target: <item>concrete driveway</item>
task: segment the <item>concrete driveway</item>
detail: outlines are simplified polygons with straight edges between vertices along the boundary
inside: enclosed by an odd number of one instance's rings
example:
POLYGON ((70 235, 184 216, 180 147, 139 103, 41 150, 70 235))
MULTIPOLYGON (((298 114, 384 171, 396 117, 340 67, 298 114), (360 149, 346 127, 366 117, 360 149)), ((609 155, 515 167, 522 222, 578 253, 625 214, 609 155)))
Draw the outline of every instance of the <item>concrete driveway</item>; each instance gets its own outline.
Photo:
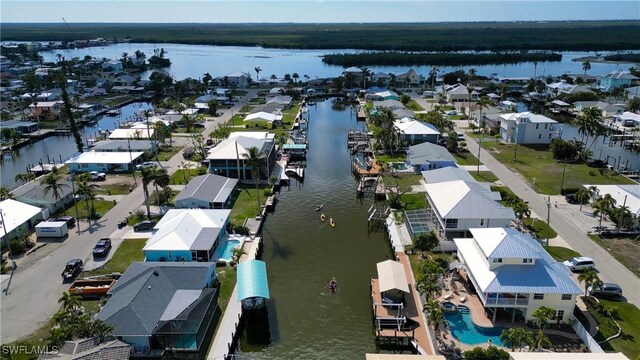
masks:
MULTIPOLYGON (((134 191, 119 200, 117 204, 99 220, 88 228, 83 226, 79 235, 70 237, 41 259, 33 262, 27 266, 19 266, 11 280, 7 277, 2 277, 2 287, 3 291, 0 295, 0 321, 2 325, 0 331, 0 343, 7 344, 28 335, 46 324, 49 320, 59 309, 58 299, 70 284, 63 284, 60 275, 67 261, 74 258, 79 258, 91 262, 92 266, 99 266, 92 259, 92 250, 97 240, 103 237, 110 237, 117 229, 117 224, 125 218, 129 212, 135 211, 144 201, 142 186, 138 186, 134 191), (4 293, 9 281, 11 281, 9 290, 4 293)), ((237 113, 247 100, 255 96, 257 90, 249 90, 248 94, 232 108, 213 120, 207 122, 204 132, 205 136, 219 124, 226 122, 231 118, 231 113, 237 113)), ((175 172, 183 159, 181 151, 168 161, 160 163, 170 173, 175 172)), ((112 249, 110 256, 116 252, 112 249)), ((25 263, 30 262, 27 258, 25 263)))

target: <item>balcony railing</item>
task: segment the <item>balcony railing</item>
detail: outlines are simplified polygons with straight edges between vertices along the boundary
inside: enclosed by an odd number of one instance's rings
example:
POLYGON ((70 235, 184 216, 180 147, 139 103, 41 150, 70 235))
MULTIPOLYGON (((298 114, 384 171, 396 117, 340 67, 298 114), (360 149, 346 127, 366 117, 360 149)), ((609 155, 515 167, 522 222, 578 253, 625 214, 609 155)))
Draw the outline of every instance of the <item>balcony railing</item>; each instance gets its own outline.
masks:
POLYGON ((499 305, 503 306, 524 305, 528 305, 528 298, 498 298, 492 297, 494 298, 487 298, 485 304, 486 305, 499 305))

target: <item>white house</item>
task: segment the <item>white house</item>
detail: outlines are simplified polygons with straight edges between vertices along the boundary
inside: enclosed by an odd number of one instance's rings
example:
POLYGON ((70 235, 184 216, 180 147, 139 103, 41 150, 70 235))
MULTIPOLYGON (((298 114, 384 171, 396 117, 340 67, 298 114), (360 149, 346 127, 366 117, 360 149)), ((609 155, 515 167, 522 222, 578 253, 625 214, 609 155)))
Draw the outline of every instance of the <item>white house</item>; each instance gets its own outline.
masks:
POLYGON ((398 84, 405 85, 416 85, 420 84, 421 79, 420 77, 416 72, 416 71, 411 68, 407 72, 400 74, 399 73, 396 77, 396 81, 398 84))
POLYGON ((42 209, 22 202, 11 199, 6 199, 0 202, 0 211, 2 214, 2 221, 0 221, 0 227, 2 230, 0 233, 0 243, 4 243, 6 239, 11 239, 31 231, 39 220, 42 219, 42 209))
POLYGON ((145 256, 145 261, 184 261, 188 262, 195 261, 201 261, 208 262, 215 261, 215 250, 219 241, 225 236, 231 210, 219 209, 170 209, 154 228, 156 232, 146 243, 143 249, 145 256))
POLYGON ((143 139, 147 139, 152 138, 155 131, 155 129, 151 128, 147 129, 146 125, 139 128, 121 128, 115 129, 109 134, 108 139, 114 140, 115 139, 138 139, 136 140, 143 139))
POLYGON ((614 121, 619 124, 625 127, 635 127, 640 126, 640 114, 636 114, 631 112, 626 111, 618 115, 613 116, 614 121))
POLYGON ((624 106, 617 105, 608 103, 603 101, 580 101, 573 104, 576 111, 581 112, 588 108, 594 107, 601 111, 602 117, 606 118, 621 114, 624 112, 624 106))
POLYGON ((500 134, 502 139, 512 143, 523 144, 550 144, 555 131, 556 121, 545 116, 528 112, 521 113, 510 113, 500 115, 500 134))
POLYGON ((250 114, 245 117, 242 121, 249 127, 256 126, 265 125, 270 128, 281 123, 284 115, 270 113, 261 111, 259 112, 250 114))
POLYGON ((513 210, 498 203, 501 198, 499 193, 491 191, 488 184, 459 180, 442 182, 425 184, 426 194, 430 207, 438 221, 439 229, 448 238, 459 236, 467 236, 471 228, 507 227, 515 217, 513 210))
POLYGON ((232 73, 227 75, 226 77, 230 86, 234 86, 242 88, 249 86, 250 76, 248 73, 240 72, 234 72, 232 73))
POLYGON ((233 179, 213 174, 207 174, 199 176, 193 178, 180 193, 176 196, 174 200, 176 208, 192 208, 215 209, 221 209, 228 208, 233 198, 234 192, 239 179, 233 179))
POLYGON ((452 103, 469 101, 469 92, 466 86, 459 84, 449 85, 445 86, 444 91, 448 102, 452 103))
POLYGON ((255 147, 266 156, 266 170, 260 174, 260 179, 268 179, 271 172, 275 165, 276 160, 275 141, 275 134, 267 132, 253 132, 245 131, 243 132, 232 132, 227 139, 221 142, 208 152, 209 168, 210 173, 243 180, 247 180, 252 178, 251 167, 247 166, 245 161, 245 157, 251 147, 255 147))
POLYGON ((546 84, 546 93, 548 96, 555 97, 560 94, 572 95, 581 92, 591 92, 591 89, 587 86, 570 84, 565 81, 567 80, 562 80, 558 82, 546 84))
POLYGON ((394 122, 394 126, 399 135, 401 141, 405 141, 411 144, 426 142, 437 143, 440 133, 433 125, 410 118, 404 118, 394 122))
POLYGON ((135 165, 141 162, 143 152, 100 152, 93 151, 82 153, 66 161, 65 164, 68 164, 71 172, 84 172, 95 171, 112 173, 115 172, 127 172, 134 171, 135 165))
POLYGON ((385 91, 381 91, 373 93, 369 93, 365 96, 368 100, 377 101, 392 100, 399 101, 400 97, 399 96, 396 92, 389 90, 383 90, 385 91))
POLYGON ((469 229, 473 237, 464 239, 453 239, 458 249, 458 257, 464 265, 468 276, 475 288, 478 296, 486 309, 493 314, 494 322, 499 313, 510 316, 512 323, 519 315, 526 321, 536 321, 532 315, 536 309, 545 306, 556 310, 552 322, 568 323, 573 313, 577 296, 582 293, 581 288, 572 280, 569 270, 560 262, 554 260, 535 239, 512 228, 487 228, 485 229, 469 229))
POLYGON ((587 189, 595 186, 598 190, 597 197, 602 197, 608 194, 616 201, 615 207, 626 206, 629 210, 635 219, 635 225, 638 226, 638 216, 640 216, 640 185, 634 184, 636 185, 582 185, 587 189))

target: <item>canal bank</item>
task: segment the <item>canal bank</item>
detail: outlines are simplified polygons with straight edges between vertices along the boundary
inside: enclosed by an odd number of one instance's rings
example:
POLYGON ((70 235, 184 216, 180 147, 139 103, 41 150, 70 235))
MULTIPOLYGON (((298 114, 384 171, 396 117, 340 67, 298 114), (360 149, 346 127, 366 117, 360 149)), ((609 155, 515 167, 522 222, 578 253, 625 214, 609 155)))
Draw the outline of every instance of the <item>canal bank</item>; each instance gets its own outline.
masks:
POLYGON ((361 358, 365 352, 376 352, 376 347, 372 324, 369 282, 371 274, 376 274, 376 263, 392 257, 384 232, 369 232, 367 225, 367 210, 372 203, 371 199, 357 199, 356 194, 356 183, 351 176, 350 156, 347 147, 347 131, 363 127, 362 123, 358 124, 354 112, 333 110, 331 100, 325 100, 309 107, 310 119, 308 135, 309 149, 304 183, 293 180, 290 186, 281 188, 278 207, 265 223, 262 233, 264 248, 262 259, 266 262, 271 298, 268 305, 271 339, 270 345, 253 345, 242 339, 238 353, 257 359, 269 358, 342 359, 361 358), (338 293, 330 295, 326 285, 333 276, 338 282, 338 293), (320 220, 321 212, 335 220, 335 228, 320 220), (325 204, 321 211, 315 211, 316 204, 325 204))

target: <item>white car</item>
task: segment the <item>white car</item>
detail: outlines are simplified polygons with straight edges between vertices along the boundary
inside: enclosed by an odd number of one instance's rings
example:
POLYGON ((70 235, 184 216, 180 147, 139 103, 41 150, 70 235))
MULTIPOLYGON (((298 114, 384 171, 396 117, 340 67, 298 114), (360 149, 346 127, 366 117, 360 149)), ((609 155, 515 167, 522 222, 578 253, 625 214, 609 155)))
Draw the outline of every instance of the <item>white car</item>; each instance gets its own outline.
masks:
POLYGON ((140 170, 144 168, 153 168, 157 167, 157 164, 154 162, 143 162, 143 163, 136 165, 136 170, 140 170))
POLYGON ((91 180, 98 181, 102 181, 106 180, 106 174, 102 172, 95 171, 91 171, 90 174, 91 180))
POLYGON ((595 269, 595 263, 592 258, 584 257, 575 257, 563 262, 564 265, 573 272, 575 271, 590 270, 595 269))

